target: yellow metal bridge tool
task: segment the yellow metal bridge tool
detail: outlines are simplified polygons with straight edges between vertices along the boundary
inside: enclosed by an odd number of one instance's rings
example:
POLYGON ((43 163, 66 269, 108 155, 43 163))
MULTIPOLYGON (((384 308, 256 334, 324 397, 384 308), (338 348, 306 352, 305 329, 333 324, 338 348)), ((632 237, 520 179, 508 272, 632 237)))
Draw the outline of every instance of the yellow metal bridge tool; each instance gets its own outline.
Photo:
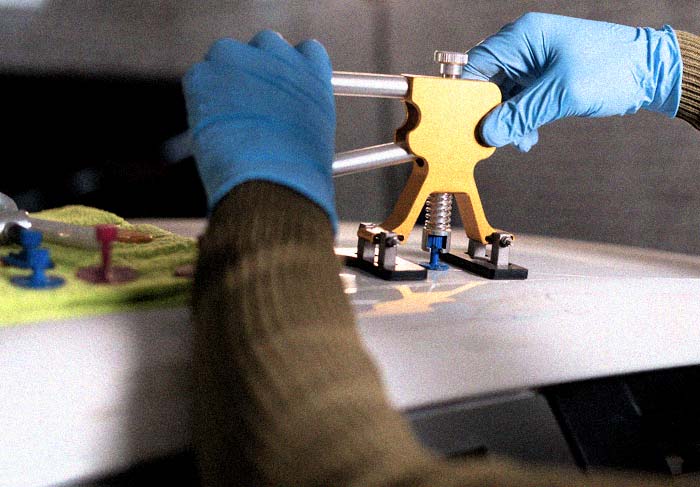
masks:
POLYGON ((334 177, 408 162, 413 162, 412 172, 390 216, 379 225, 363 223, 359 226, 357 254, 346 259, 348 265, 360 267, 386 279, 420 279, 425 277, 425 269, 409 265, 397 256, 398 244, 405 242, 425 204, 426 210, 422 249, 431 252, 430 263, 424 266, 431 269, 443 268, 437 258, 491 279, 526 279, 528 270, 509 262, 509 249, 514 239, 513 234, 492 228, 486 219, 474 177, 474 170, 477 163, 491 155, 496 150, 479 142, 476 132, 480 119, 501 102, 500 89, 493 83, 460 79, 462 68, 467 61, 466 54, 441 51, 436 51, 434 57, 440 64, 441 77, 334 72, 332 82, 337 96, 358 96, 403 99, 406 110, 406 121, 395 132, 394 142, 337 154, 333 166, 334 177), (469 242, 468 247, 461 255, 451 253, 451 217, 453 196, 456 201, 460 217, 469 242))

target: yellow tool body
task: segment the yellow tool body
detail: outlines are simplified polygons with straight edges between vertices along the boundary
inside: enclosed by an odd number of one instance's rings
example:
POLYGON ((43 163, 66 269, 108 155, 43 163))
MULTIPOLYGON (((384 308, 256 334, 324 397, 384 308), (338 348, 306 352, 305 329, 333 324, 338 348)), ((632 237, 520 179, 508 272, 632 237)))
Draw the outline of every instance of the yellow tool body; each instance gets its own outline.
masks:
POLYGON ((496 149, 479 143, 477 132, 479 122, 502 101, 498 85, 489 82, 460 79, 468 55, 459 52, 435 51, 434 60, 440 64, 441 77, 334 72, 332 82, 337 96, 363 96, 402 99, 406 110, 406 120, 396 131, 392 143, 336 154, 332 172, 336 176, 397 164, 412 163, 412 171, 390 215, 381 224, 361 223, 357 232, 358 242, 355 255, 345 255, 345 263, 390 280, 427 279, 427 270, 442 271, 457 267, 490 279, 527 279, 527 269, 509 262, 513 235, 493 228, 486 218, 474 176, 477 163, 491 156, 496 149), (430 261, 415 265, 396 255, 399 244, 406 242, 424 206, 426 210, 421 249, 430 252, 430 261), (451 252, 451 222, 453 197, 456 201, 468 244, 466 252, 451 252))
POLYGON ((391 214, 380 226, 397 234, 404 243, 415 224, 428 196, 433 193, 452 193, 455 197, 467 237, 486 245, 487 238, 496 231, 487 221, 475 181, 474 172, 477 163, 493 154, 496 148, 483 146, 476 138, 476 129, 480 121, 487 113, 501 102, 501 94, 497 85, 488 82, 425 76, 404 75, 410 85, 405 101, 407 117, 404 124, 396 132, 394 141, 416 156, 410 176, 391 214))

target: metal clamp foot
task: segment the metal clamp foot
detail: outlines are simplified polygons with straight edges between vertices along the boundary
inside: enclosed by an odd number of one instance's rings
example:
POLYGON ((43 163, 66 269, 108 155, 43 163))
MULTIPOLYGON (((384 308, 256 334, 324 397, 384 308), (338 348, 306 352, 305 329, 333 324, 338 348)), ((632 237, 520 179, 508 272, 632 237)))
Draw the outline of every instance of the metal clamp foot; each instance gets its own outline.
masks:
POLYGON ((487 238, 489 244, 484 244, 469 238, 468 252, 461 254, 445 253, 440 255, 441 259, 450 264, 489 279, 498 280, 522 280, 527 278, 528 273, 527 269, 509 262, 509 249, 513 241, 513 235, 505 233, 495 232, 487 238))
POLYGON ((358 242, 356 254, 342 254, 346 265, 361 269, 386 280, 427 280, 427 270, 418 265, 398 257, 397 252, 400 239, 396 233, 388 231, 377 225, 368 223, 361 223, 358 232, 358 242))

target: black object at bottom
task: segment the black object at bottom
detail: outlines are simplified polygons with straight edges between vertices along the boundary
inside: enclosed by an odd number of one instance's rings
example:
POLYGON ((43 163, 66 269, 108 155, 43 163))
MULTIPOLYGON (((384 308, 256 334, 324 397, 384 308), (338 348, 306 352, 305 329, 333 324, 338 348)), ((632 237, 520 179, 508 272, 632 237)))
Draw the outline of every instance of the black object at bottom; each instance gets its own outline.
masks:
POLYGON ((700 390, 697 386, 700 381, 700 366, 692 366, 571 383, 547 387, 539 390, 546 397, 580 467, 585 470, 596 468, 609 468, 675 475, 698 474, 700 470, 700 390))
POLYGON ((119 473, 99 478, 87 480, 80 483, 70 485, 74 487, 150 487, 154 485, 165 485, 183 487, 200 487, 204 485, 200 478, 194 451, 188 450, 138 463, 119 473))
POLYGON ((508 267, 498 267, 483 258, 471 258, 468 254, 464 253, 460 255, 449 253, 441 253, 440 259, 456 267, 458 267, 486 278, 494 280, 523 280, 527 278, 528 274, 528 269, 514 264, 509 264, 508 267))
POLYGON ((336 253, 343 258, 344 264, 350 267, 355 267, 372 274, 385 280, 394 281, 409 281, 426 280, 428 273, 426 269, 407 260, 397 257, 396 262, 395 269, 391 270, 379 267, 376 262, 374 264, 357 258, 356 253, 346 253, 341 249, 336 249, 336 253))

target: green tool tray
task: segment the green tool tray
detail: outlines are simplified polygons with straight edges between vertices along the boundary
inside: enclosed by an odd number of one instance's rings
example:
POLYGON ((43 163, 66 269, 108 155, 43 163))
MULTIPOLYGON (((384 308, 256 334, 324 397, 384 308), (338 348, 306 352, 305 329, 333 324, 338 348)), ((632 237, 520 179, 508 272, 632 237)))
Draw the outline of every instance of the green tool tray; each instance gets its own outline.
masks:
MULTIPOLYGON (((151 225, 131 225, 120 217, 109 212, 82 206, 68 206, 34 213, 33 217, 83 225, 114 224, 120 227, 142 231, 153 236, 153 241, 148 243, 114 243, 113 248, 113 266, 130 266, 138 271, 138 278, 131 282, 119 284, 93 284, 78 279, 75 274, 80 267, 101 264, 101 252, 96 249, 83 249, 46 242, 41 245, 49 249, 55 267, 46 271, 47 275, 58 275, 67 281, 64 286, 52 289, 26 289, 13 285, 10 281, 11 276, 31 274, 31 270, 0 265, 0 327, 10 325, 109 313, 186 305, 190 300, 191 278, 175 276, 175 269, 184 265, 195 263, 197 252, 196 240, 175 235, 151 225)), ((0 245, 0 257, 20 251, 22 247, 14 245, 0 245)))

